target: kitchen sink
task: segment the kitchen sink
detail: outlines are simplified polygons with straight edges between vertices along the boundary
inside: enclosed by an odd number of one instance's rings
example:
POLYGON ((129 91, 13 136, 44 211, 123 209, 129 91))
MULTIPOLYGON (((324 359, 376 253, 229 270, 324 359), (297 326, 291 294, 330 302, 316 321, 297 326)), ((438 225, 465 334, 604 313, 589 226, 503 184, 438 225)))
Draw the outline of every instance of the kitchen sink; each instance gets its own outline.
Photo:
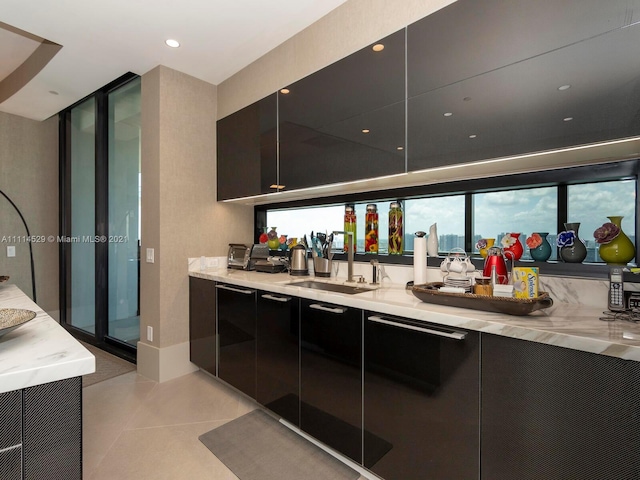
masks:
POLYGON ((352 285, 339 284, 308 280, 300 281, 289 283, 288 285, 327 291, 329 291, 347 294, 356 294, 368 292, 376 289, 374 288, 369 288, 352 285))

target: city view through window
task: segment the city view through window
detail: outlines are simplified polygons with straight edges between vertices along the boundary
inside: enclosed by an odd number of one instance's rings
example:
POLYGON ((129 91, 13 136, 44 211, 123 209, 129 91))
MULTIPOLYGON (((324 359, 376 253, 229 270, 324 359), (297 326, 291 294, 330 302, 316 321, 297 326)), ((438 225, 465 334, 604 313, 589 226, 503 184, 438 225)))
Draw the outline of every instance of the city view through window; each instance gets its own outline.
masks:
MULTIPOLYGON (((535 188, 473 194, 473 232, 472 245, 482 238, 494 238, 496 245, 500 246, 500 240, 508 233, 521 233, 519 238, 525 249, 522 259, 530 259, 525 239, 534 232, 548 232, 548 242, 554 247, 557 237, 557 187, 552 187, 535 188)), ((609 221, 607 217, 612 215, 623 216, 622 228, 635 245, 635 216, 636 194, 634 180, 615 181, 572 185, 568 186, 568 222, 580 223, 578 236, 585 243, 588 253, 585 262, 601 262, 598 253, 598 245, 593 236, 594 230, 609 221)), ((446 196, 403 200, 404 224, 404 252, 412 254, 415 231, 423 231, 428 234, 430 225, 436 224, 440 254, 445 255, 455 248, 464 248, 465 195, 446 196)), ((344 205, 330 205, 295 209, 267 210, 267 225, 277 227, 278 233, 293 238, 310 237, 311 232, 330 232, 343 230, 344 205)), ((355 205, 357 221, 356 245, 358 253, 364 253, 364 235, 366 207, 368 203, 376 203, 379 219, 379 254, 386 254, 388 250, 388 223, 389 201, 372 201, 355 205)), ((343 250, 343 240, 341 235, 335 235, 334 249, 343 250)), ((556 249, 552 248, 552 261, 557 259, 556 249)))

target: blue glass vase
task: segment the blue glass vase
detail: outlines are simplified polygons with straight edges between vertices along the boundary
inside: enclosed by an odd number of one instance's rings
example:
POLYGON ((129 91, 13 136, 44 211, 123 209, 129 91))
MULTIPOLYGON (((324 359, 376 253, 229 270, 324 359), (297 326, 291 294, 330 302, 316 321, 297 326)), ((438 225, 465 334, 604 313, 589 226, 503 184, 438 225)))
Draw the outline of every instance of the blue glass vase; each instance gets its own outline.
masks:
POLYGON ((550 257, 552 252, 552 248, 547 239, 549 232, 536 232, 542 239, 542 243, 537 247, 530 250, 530 254, 532 259, 536 261, 543 262, 547 261, 550 257))

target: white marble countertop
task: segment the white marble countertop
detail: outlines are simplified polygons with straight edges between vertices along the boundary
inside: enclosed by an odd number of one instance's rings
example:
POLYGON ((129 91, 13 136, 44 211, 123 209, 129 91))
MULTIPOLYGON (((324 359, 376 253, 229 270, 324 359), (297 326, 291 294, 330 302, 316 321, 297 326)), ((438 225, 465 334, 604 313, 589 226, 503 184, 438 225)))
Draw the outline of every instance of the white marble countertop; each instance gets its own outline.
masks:
MULTIPOLYGON (((191 276, 257 289, 374 311, 380 313, 421 320, 443 325, 527 340, 636 361, 640 361, 640 325, 624 321, 607 322, 600 320, 604 309, 557 302, 550 308, 534 312, 526 316, 517 316, 423 303, 402 285, 391 284, 370 292, 349 295, 288 285, 289 283, 307 279, 324 281, 313 276, 295 277, 285 274, 272 274, 222 269, 207 269, 202 271, 189 271, 191 276)), ((326 279, 335 283, 343 283, 340 279, 336 281, 326 279)))
POLYGON ((15 308, 32 310, 38 314, 34 319, 0 337, 0 393, 6 392, 92 373, 95 371, 95 357, 59 324, 36 304, 15 285, 0 286, 0 308, 15 308))

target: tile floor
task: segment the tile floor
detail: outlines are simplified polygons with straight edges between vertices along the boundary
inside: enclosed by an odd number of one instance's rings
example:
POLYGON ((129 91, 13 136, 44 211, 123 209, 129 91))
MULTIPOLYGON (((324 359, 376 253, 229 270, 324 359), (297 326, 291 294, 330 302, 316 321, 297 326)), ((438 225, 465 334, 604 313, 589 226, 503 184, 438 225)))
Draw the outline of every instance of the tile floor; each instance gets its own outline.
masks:
POLYGON ((85 480, 142 480, 146 479, 165 480, 233 480, 238 478, 220 462, 198 439, 199 435, 255 409, 258 405, 200 371, 163 383, 157 383, 132 372, 83 388, 83 468, 85 480))

